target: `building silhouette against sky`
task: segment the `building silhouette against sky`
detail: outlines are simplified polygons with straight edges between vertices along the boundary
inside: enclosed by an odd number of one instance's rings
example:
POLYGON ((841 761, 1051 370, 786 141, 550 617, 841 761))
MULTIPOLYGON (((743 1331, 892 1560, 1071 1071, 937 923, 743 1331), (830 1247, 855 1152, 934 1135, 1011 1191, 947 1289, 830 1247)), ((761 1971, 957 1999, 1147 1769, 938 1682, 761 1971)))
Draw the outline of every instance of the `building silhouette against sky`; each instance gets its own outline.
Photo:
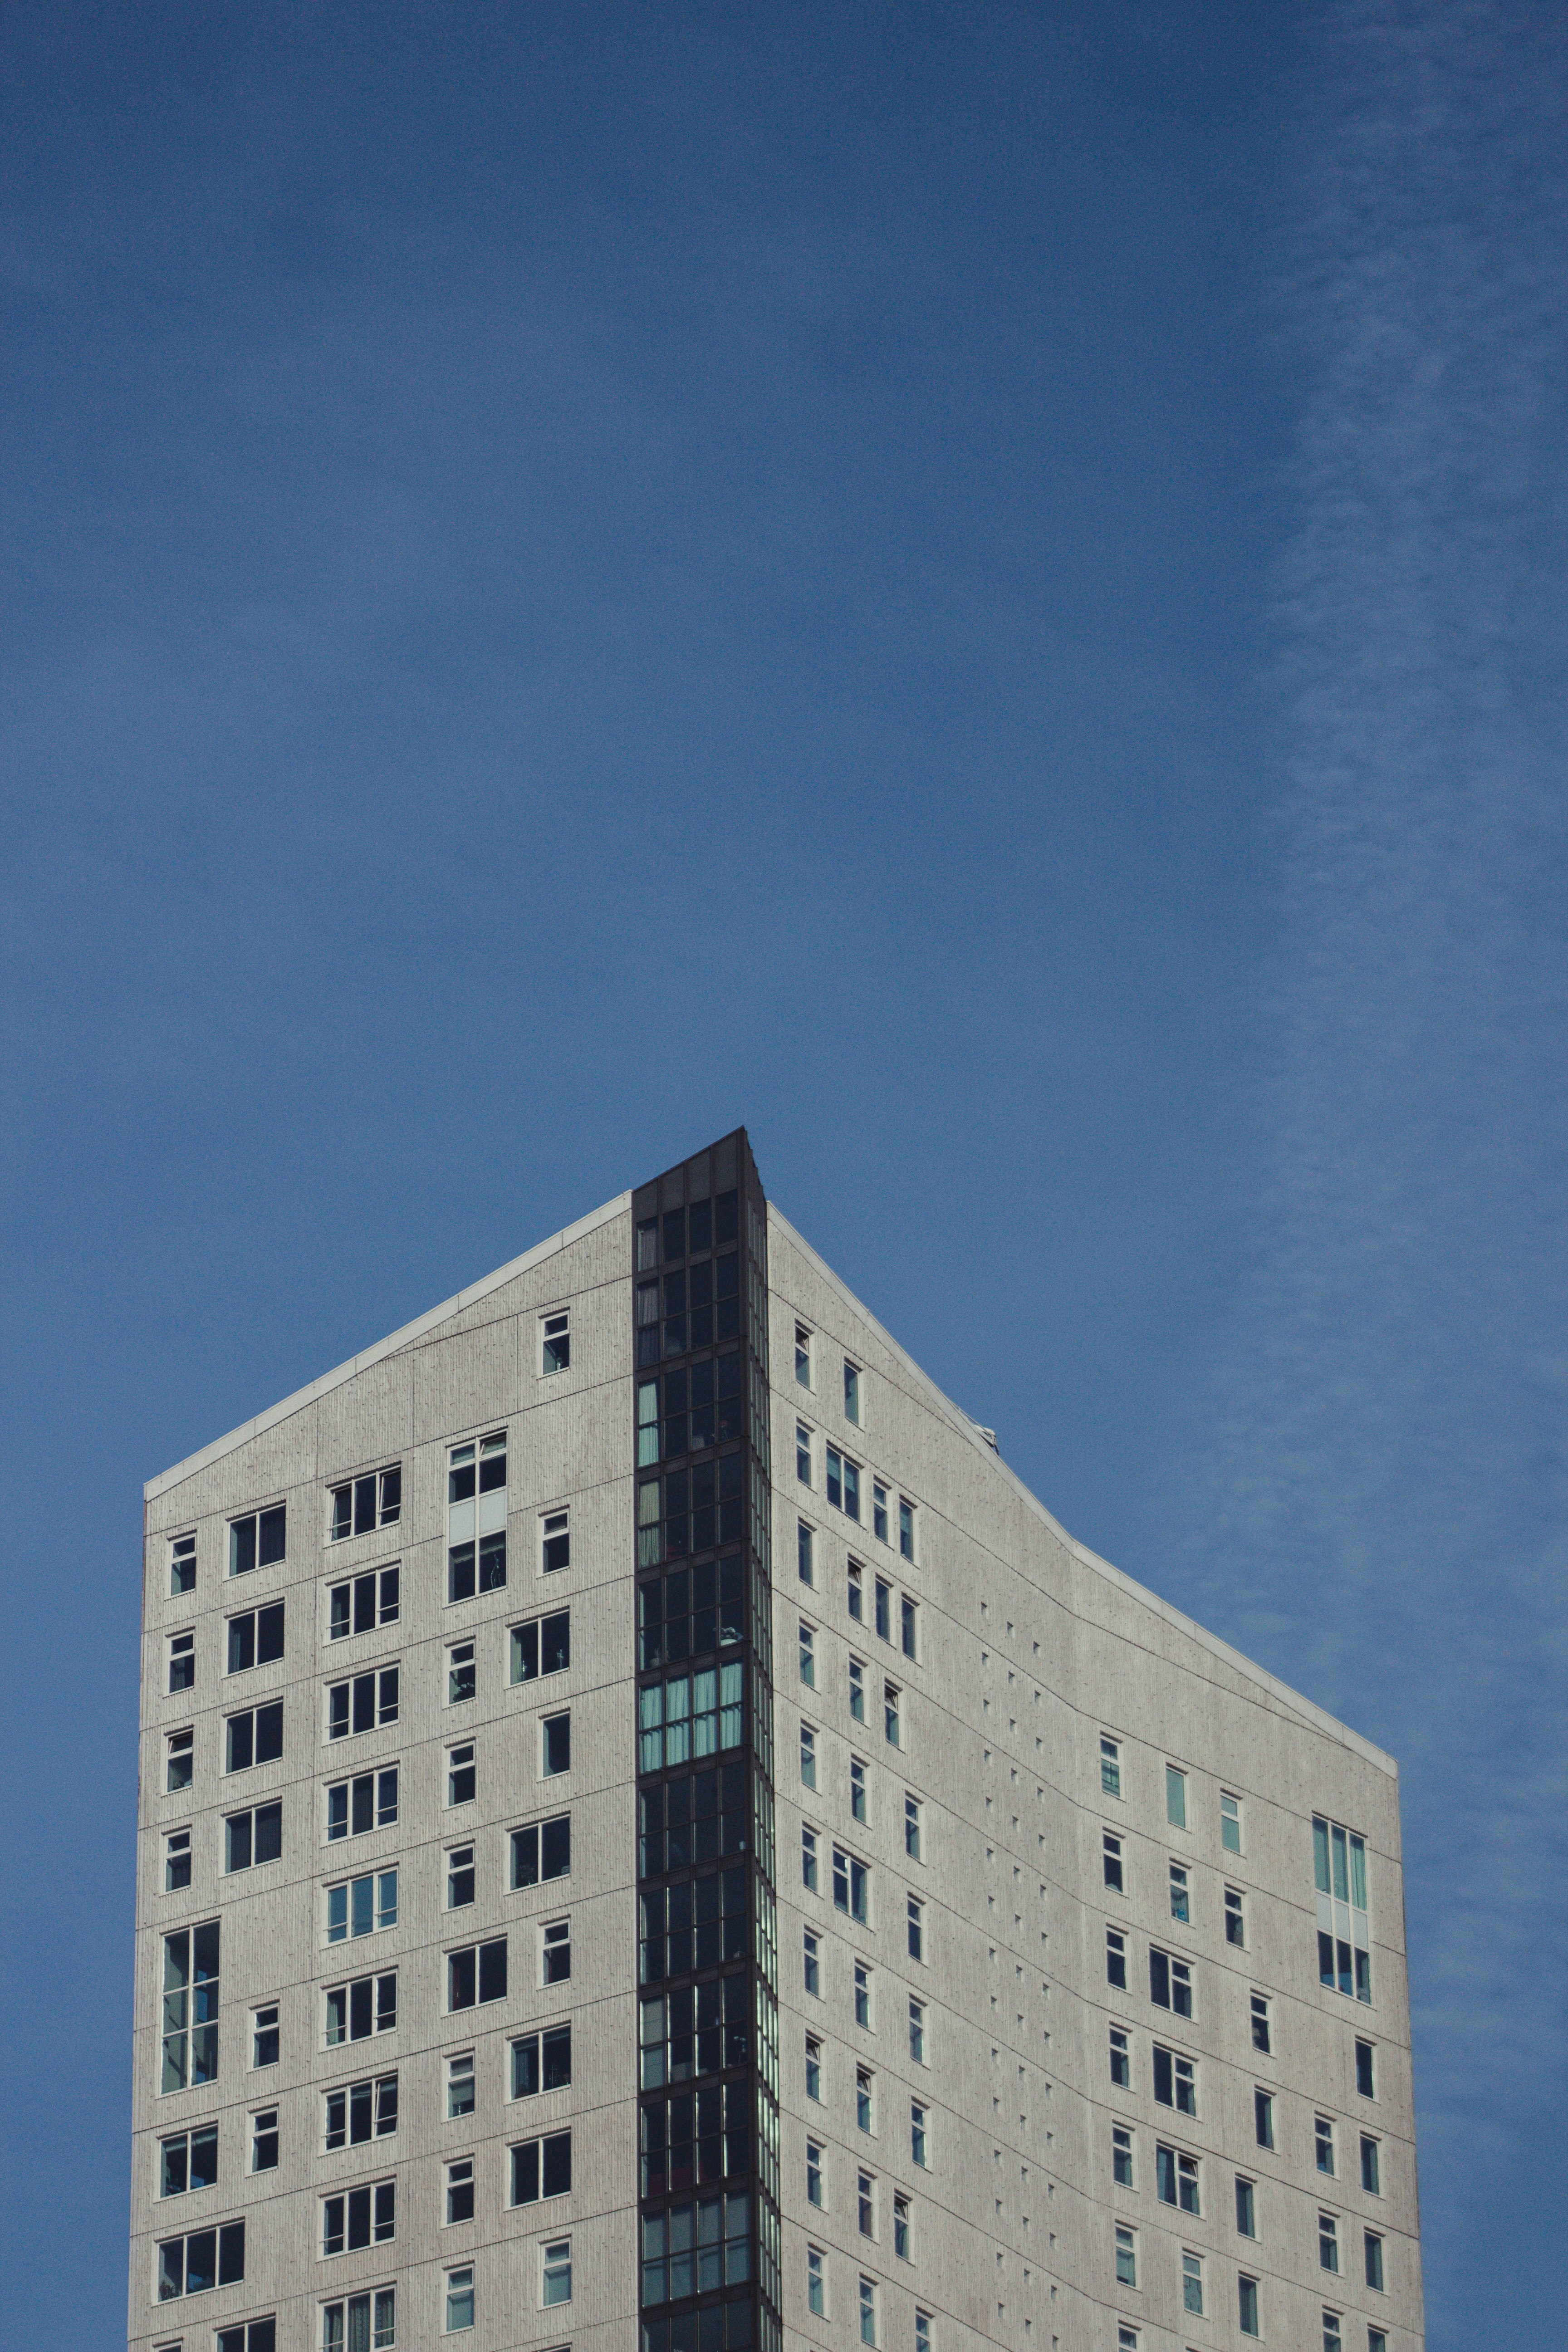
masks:
POLYGON ((139 2352, 384 2352, 386 2347, 730 2352, 871 2343, 890 2352, 1165 2352, 1258 2343, 1313 2352, 1415 2352, 1422 2310, 1396 1772, 1391 1759, 1072 1540, 765 1198, 742 1130, 602 1208, 149 1484, 146 1499, 130 2340, 139 2352))

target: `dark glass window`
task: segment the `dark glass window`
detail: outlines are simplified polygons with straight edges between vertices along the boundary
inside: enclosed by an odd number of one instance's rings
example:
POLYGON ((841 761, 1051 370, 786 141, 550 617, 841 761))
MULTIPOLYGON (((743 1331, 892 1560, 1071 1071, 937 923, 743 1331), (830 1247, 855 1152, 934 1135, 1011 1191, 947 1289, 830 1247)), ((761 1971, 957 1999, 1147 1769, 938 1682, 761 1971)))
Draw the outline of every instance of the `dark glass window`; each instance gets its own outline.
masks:
POLYGON ((645 2103, 642 2109, 642 2195, 651 2199, 749 2170, 749 2083, 739 2079, 645 2103))
POLYGON ((570 2023, 543 2032, 531 2033, 511 2042, 511 2095, 514 2098, 528 2097, 572 2084, 572 2035, 570 2023))
POLYGON ((649 1984, 745 1956, 748 1946, 747 1871, 742 1864, 639 1896, 640 1981, 649 1984))
POLYGON ((564 1814, 511 1833, 512 1867, 511 1885, 516 1889, 570 1874, 571 1863, 570 1814, 564 1814))
POLYGON ((639 1633, 639 1667, 647 1668, 705 1654, 715 1648, 740 1641, 744 1633, 744 1584, 741 1555, 737 1552, 643 1584, 638 1592, 639 1633))
POLYGON ((654 1877, 744 1851, 747 1834, 747 1773, 744 1762, 731 1762, 643 1791, 640 1796, 639 1876, 654 1877))
POLYGON ((640 2022, 642 2088, 652 2089, 682 2083, 746 2063, 750 2049, 748 1979, 743 1972, 652 1995, 642 2001, 640 2022))

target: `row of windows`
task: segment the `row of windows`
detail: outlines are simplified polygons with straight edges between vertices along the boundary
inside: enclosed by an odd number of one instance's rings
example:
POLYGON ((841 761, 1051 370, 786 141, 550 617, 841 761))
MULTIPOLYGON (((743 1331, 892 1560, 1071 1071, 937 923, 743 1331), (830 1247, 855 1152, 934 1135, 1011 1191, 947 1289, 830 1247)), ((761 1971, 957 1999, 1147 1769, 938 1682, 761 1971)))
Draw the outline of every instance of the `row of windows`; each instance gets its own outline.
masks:
MULTIPOLYGON (((857 2062, 855 2069, 855 2097, 857 2127, 869 2137, 879 2135, 878 2075, 871 2066, 857 2062)), ((911 2160, 922 2169, 931 2168, 931 2108, 924 2099, 911 2098, 909 2108, 911 2160)), ((805 2039, 806 2097, 816 2104, 826 2105, 825 2061, 821 2038, 809 2032, 805 2039)), ((911 2054, 923 2063, 925 2021, 924 2005, 911 2000, 910 2006, 910 2039, 911 2054)))
MULTIPOLYGON (((1102 1874, 1104 1885, 1112 1892, 1124 1895, 1130 1892, 1130 1868, 1122 1836, 1108 1830, 1102 1832, 1102 1874)), ((1171 1917, 1184 1924, 1192 1924, 1192 1880, 1188 1866, 1172 1860, 1167 1864, 1167 1884, 1171 1917)), ((1247 1948, 1245 1895, 1242 1889, 1226 1884, 1223 1895, 1223 1923, 1226 1941, 1234 1948, 1247 1948)))
MULTIPOLYGON (((901 1557, 912 1563, 916 1557, 916 1505, 901 1494, 895 1498, 889 1484, 873 1475, 869 1479, 869 1527, 875 1539, 891 1546, 897 1527, 897 1547, 901 1557)), ((866 1480, 863 1465, 839 1447, 823 1443, 820 1489, 829 1506, 858 1525, 868 1523, 863 1517, 866 1480)), ((808 1490, 818 1491, 816 1470, 816 1433, 803 1420, 795 1424, 795 1460, 797 1485, 808 1490)))
MULTIPOLYGON (((1197 2216, 1203 2210, 1200 2194, 1201 2160, 1198 2157, 1156 2142, 1154 2190, 1159 2200, 1197 2216)), ((1136 2190, 1135 2133, 1131 2126, 1111 2125, 1112 2177, 1119 2186, 1136 2190)), ((1253 2239, 1258 2236, 1256 2181, 1237 2174, 1234 2181, 1236 2227, 1240 2234, 1253 2239)), ((1361 2183, 1371 2194, 1380 2194, 1381 2147, 1375 2138, 1363 2134, 1360 2144, 1361 2183)), ((1315 2119, 1320 2168, 1332 2174, 1332 2124, 1328 2118, 1315 2119), (1325 2139, 1328 2143, 1328 2162, 1322 2160, 1325 2139)), ((1328 2229, 1324 2244, 1333 2246, 1332 2258, 1324 2252, 1324 2267, 1338 2268, 1336 2224, 1331 2215, 1321 2217, 1328 2229)), ((1368 2233, 1368 2242, 1382 2248, 1381 2234, 1368 2233)), ((1381 2285, 1381 2254, 1378 2256, 1379 2277, 1367 2283, 1381 2285)))
MULTIPOLYGON (((1120 1800, 1123 1798, 1122 1742, 1108 1734, 1100 1735, 1100 1783, 1102 1794, 1120 1800)), ((1167 1826, 1188 1828, 1188 1775, 1184 1769, 1168 1762, 1164 1766, 1167 1826)), ((1239 1855, 1242 1851, 1242 1801, 1237 1794, 1221 1790, 1218 1804, 1222 1849, 1239 1855)))
MULTIPOLYGON (((817 1384, 815 1375, 817 1347, 816 1337, 810 1327, 797 1320, 795 1326, 795 1375, 797 1385, 810 1392, 815 1392, 817 1384)), ((861 1368, 847 1356, 842 1360, 842 1400, 845 1419, 857 1427, 864 1427, 863 1405, 865 1381, 861 1368)))
MULTIPOLYGON (((857 2168, 855 2204, 859 2234, 875 2242, 879 2237, 879 2216, 880 2187, 875 2173, 857 2168)), ((805 2147, 805 2186, 808 2203, 824 2211, 830 2210, 828 2163, 823 2144, 808 2139, 805 2147)), ((906 2192, 894 2190, 891 2197, 892 2248, 898 2259, 913 2259, 911 2200, 906 2192)))
MULTIPOLYGON (((246 2222, 238 2221, 159 2242, 156 2252, 156 2295, 162 2303, 244 2282, 246 2222)), ((394 2242, 395 2236, 395 2181, 375 2183, 322 2200, 321 2251, 324 2257, 394 2242)), ((390 2284, 325 2303, 321 2306, 321 2352, 382 2352, 396 2344, 396 2289, 390 2284)), ((537 2250, 539 2305, 544 2309, 572 2302, 572 2240, 568 2237, 542 2242, 537 2250)), ((454 2335, 472 2330, 477 2323, 473 2264, 462 2264, 444 2273, 443 2334, 454 2335)), ((224 2327, 216 2334, 216 2352, 277 2352, 276 2319, 270 2315, 224 2327)), ((514 2196, 513 2203, 538 2201, 514 2196)))
MULTIPOLYGON (((858 2322, 859 2342, 875 2347, 883 2341, 881 2331, 880 2288, 876 2279, 863 2273, 857 2275, 852 2312, 858 2322)), ((834 2316, 828 2256, 825 2250, 810 2244, 806 2250, 806 2301, 809 2313, 827 2320, 834 2316)), ((934 2325, 931 2314, 917 2308, 914 2323, 914 2352, 931 2352, 934 2325)))
POLYGON ((655 1368, 662 1357, 672 1358, 703 1350, 738 1338, 740 1330, 740 1261, 738 1250, 731 1250, 636 1283, 634 1307, 637 1368, 640 1370, 655 1368))
MULTIPOLYGON (((1139 2232, 1131 2224, 1114 2224, 1114 2273, 1118 2285, 1136 2289, 1140 2284, 1139 2232)), ((1205 2258, 1194 2249, 1181 2251, 1184 2308, 1186 2313, 1203 2316, 1209 2311, 1205 2299, 1205 2258)), ((1244 2273, 1237 2273, 1237 2326, 1242 2336, 1257 2337, 1262 2334, 1258 2279, 1244 2273)), ((1364 2263, 1366 2285, 1381 2292, 1384 2281, 1383 2241, 1368 2232, 1365 2239, 1364 2263)), ((1322 2314, 1324 2352, 1342 2352, 1342 2315, 1325 2310, 1322 2314)), ((1138 2330, 1121 2326, 1118 2334, 1119 2352, 1137 2352, 1138 2330)), ((1384 2331, 1373 2326, 1368 2330, 1369 2352, 1386 2352, 1384 2331)), ((1337 2251, 1332 2261, 1321 2255, 1321 2267, 1338 2273, 1337 2251)))
MULTIPOLYGON (((1154 2101, 1195 2117, 1198 2112, 1196 2062, 1155 2042, 1151 2046, 1154 2101)), ((1109 2029, 1110 2079, 1116 2087, 1132 2089, 1132 2038, 1129 2030, 1113 2024, 1109 2029)), ((1260 2087, 1254 2092, 1255 2129, 1258 2145, 1272 2149, 1276 2147, 1274 2095, 1260 2087)), ((1354 2048, 1358 2094, 1370 2099, 1375 2096, 1374 2056, 1373 2044, 1357 2039, 1354 2048)), ((1318 2168, 1331 2175, 1335 2170, 1332 2123, 1319 2116, 1315 2132, 1318 2168)), ((1363 2185, 1378 2193, 1378 2142, 1363 2135, 1362 2140, 1363 2185)))

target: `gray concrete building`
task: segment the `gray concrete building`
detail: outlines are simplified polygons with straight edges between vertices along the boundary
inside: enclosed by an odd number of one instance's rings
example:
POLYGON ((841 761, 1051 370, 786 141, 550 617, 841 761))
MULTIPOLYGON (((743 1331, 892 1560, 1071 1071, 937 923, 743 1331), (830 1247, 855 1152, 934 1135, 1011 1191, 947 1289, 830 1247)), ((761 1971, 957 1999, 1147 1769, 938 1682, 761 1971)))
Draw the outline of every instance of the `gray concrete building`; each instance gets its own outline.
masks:
POLYGON ((376 2352, 453 2343, 454 2352, 770 2352, 871 2343, 890 2352, 1198 2352, 1258 2344, 1308 2352, 1415 2352, 1423 2325, 1396 1770, 1391 1759, 1073 1540, 763 1195, 743 1130, 597 1210, 146 1486, 129 2342, 141 2352, 376 2352))

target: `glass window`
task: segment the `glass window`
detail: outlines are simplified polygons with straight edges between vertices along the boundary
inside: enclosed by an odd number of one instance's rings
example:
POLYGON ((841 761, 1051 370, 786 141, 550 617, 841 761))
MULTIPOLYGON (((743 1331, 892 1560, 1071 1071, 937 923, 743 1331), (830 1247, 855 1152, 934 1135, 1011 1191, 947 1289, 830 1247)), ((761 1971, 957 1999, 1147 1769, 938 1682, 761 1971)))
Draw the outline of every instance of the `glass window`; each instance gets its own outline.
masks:
POLYGON ((1380 2147, 1377 2139, 1363 2135, 1360 2144, 1361 2178, 1363 2189, 1372 2195, 1380 2194, 1380 2147))
POLYGON ((542 2251, 542 2301, 546 2307, 567 2303, 572 2299, 571 2241, 564 2239, 546 2244, 542 2251))
POLYGON ((1190 1922, 1190 1904, 1188 1873, 1184 1866, 1172 1862, 1169 1866, 1169 1887, 1171 1916, 1175 1919, 1184 1923, 1190 1922))
POLYGON ((470 2265, 447 2271, 446 2277, 446 2302, 445 2332, 451 2334, 472 2328, 475 2324, 474 2273, 470 2265))
POLYGON ((797 1570, 799 1581, 809 1587, 815 1585, 814 1531, 805 1520, 797 1522, 797 1570))
POLYGON ((1134 2186, 1132 2137, 1131 2129, 1114 2125, 1111 2131, 1113 2170, 1113 2178, 1117 2184, 1131 2189, 1134 2186))
POLYGON ((1250 2238, 1257 2236, 1255 2183, 1238 2175, 1235 2181, 1236 2226, 1238 2233, 1250 2238))
POLYGON ((797 1383, 807 1390, 811 1388, 811 1364, 810 1356, 811 1334, 805 1326, 797 1323, 795 1328, 795 1374, 797 1383))
POLYGON ((1120 1837, 1106 1831, 1102 1835, 1102 1865, 1104 1885, 1109 1888, 1119 1893, 1124 1892, 1123 1877, 1122 1843, 1120 1837))
POLYGON ((170 1547, 170 1591, 172 1596, 183 1595, 195 1590, 196 1568, 195 1551, 196 1540, 194 1533, 172 1540, 170 1547))
POLYGON ((1131 2069, 1129 2035, 1125 2031, 1112 2026, 1110 2030, 1110 2063, 1111 2082, 1121 2087, 1131 2087, 1131 2069))
POLYGON ((1258 2297, 1258 2284, 1256 2279, 1241 2274, 1238 2278, 1238 2326, 1241 2334, 1256 2337, 1259 2335, 1258 2297))
POLYGON ((1222 1845, 1225 1851, 1239 1854, 1241 1851, 1240 1801, 1232 1794, 1222 1792, 1220 1801, 1221 1813, 1222 1845))
POLYGON ((1136 2242, 1133 2230, 1119 2223, 1115 2228, 1115 2275, 1119 2284, 1131 2287, 1137 2286, 1136 2242))
POLYGON ((1121 1795, 1121 1758, 1120 1742, 1102 1735, 1100 1743, 1101 1788, 1103 1793, 1120 1799, 1121 1795))
POLYGON ((1171 1825, 1186 1828, 1186 1777, 1184 1772, 1168 1764, 1165 1770, 1168 1822, 1171 1825))

